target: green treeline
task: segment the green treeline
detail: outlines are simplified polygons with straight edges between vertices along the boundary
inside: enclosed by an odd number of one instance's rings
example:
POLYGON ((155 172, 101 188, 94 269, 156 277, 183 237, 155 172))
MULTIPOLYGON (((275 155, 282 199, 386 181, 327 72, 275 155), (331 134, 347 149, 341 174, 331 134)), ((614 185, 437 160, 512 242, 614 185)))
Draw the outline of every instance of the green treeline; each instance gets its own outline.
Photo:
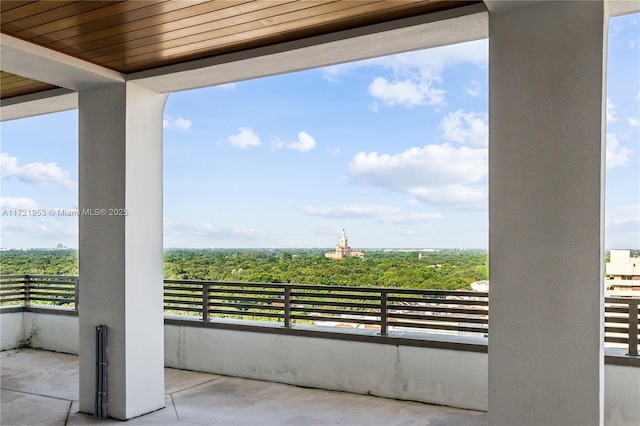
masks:
MULTIPOLYGON (((364 259, 350 258, 336 262, 324 257, 324 250, 316 249, 297 250, 269 249, 171 249, 164 252, 164 273, 166 278, 179 279, 248 282, 312 284, 445 289, 469 289, 472 282, 487 279, 487 252, 483 250, 446 250, 431 252, 423 252, 420 259, 418 251, 404 252, 366 250, 364 259)), ((2 274, 49 274, 78 275, 77 250, 30 250, 25 251, 5 251, 0 253, 2 274)))
POLYGON ((12 274, 57 275, 78 275, 78 262, 77 251, 72 249, 54 250, 35 249, 31 250, 10 250, 0 252, 0 273, 6 275, 12 274))

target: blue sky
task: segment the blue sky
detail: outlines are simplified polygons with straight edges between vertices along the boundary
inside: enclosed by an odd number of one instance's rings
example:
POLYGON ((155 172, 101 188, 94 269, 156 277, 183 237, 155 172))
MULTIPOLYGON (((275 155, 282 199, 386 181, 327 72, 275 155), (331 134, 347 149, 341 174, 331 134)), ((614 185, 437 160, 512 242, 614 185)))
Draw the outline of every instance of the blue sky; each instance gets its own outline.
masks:
MULTIPOLYGON (((164 247, 330 247, 337 243, 341 229, 346 228, 352 247, 441 248, 485 248, 487 244, 487 40, 173 94, 166 104, 164 126, 164 247)), ((606 248, 640 248, 640 35, 638 13, 610 20, 608 80, 606 223, 606 248)), ((77 110, 2 123, 2 209, 31 208, 48 209, 77 209, 77 110)), ((77 248, 77 217, 3 217, 1 247, 55 247, 58 243, 77 248)))

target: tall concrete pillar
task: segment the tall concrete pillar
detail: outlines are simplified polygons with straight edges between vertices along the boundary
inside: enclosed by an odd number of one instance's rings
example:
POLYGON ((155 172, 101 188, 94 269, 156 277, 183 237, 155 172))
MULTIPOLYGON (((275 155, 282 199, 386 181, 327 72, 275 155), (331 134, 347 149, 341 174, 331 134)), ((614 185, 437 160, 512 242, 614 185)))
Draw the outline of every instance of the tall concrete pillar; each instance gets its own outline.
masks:
POLYGON ((502 8, 490 3, 489 32, 489 184, 490 327, 489 344, 489 425, 580 425, 603 424, 603 270, 604 80, 607 22, 603 3, 599 1, 543 1, 502 8))
POLYGON ((162 210, 162 118, 166 95, 156 93, 130 83, 122 83, 79 93, 79 206, 81 213, 79 220, 80 316, 80 412, 94 413, 95 394, 95 326, 108 325, 108 416, 125 420, 164 407, 163 276, 162 210))

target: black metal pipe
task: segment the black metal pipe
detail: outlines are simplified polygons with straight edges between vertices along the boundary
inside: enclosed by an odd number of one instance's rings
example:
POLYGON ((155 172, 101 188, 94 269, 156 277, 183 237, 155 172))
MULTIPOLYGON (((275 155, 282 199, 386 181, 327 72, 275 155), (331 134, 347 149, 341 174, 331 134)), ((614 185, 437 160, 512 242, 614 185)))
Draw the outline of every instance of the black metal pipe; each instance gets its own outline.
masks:
POLYGON ((108 327, 104 325, 96 326, 96 382, 95 386, 96 390, 95 411, 95 417, 100 418, 107 418, 107 370, 108 362, 107 358, 108 338, 108 327))

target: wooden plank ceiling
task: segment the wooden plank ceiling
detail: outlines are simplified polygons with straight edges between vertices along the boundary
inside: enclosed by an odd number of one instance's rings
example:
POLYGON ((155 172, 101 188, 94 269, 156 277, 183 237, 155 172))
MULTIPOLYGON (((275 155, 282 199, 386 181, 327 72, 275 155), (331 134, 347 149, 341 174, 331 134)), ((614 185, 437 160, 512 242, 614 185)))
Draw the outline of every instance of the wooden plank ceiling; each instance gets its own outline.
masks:
MULTIPOLYGON (((465 6, 480 1, 440 0, 272 0, 108 1, 13 1, 1 0, 0 5, 1 32, 123 73, 129 73, 309 37, 386 21, 465 6)), ((0 76, 0 99, 51 89, 55 86, 2 72, 0 76)))

